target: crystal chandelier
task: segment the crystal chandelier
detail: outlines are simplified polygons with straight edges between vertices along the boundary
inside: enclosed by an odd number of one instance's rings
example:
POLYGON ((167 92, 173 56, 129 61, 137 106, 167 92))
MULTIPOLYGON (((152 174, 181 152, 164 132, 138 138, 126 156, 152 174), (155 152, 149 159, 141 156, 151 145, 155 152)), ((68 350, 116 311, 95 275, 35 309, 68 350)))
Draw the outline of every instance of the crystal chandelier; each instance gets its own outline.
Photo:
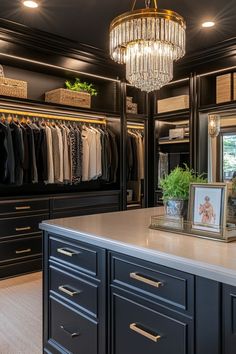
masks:
POLYGON ((151 7, 151 0, 145 0, 146 8, 135 10, 136 0, 134 0, 132 10, 117 17, 113 20, 110 26, 110 55, 112 59, 120 64, 126 64, 126 79, 132 85, 144 91, 149 92, 159 89, 173 79, 173 63, 185 55, 186 27, 184 19, 178 14, 170 10, 159 10, 157 7, 157 0, 153 0, 154 7, 151 7))

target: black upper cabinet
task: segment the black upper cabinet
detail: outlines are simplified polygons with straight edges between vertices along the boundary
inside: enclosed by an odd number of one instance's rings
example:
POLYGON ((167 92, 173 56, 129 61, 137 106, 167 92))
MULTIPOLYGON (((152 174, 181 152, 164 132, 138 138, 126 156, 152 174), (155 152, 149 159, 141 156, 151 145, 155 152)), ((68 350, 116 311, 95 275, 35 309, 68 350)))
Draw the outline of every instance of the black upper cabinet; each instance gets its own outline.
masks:
POLYGON ((236 287, 229 286, 224 284, 223 289, 223 354, 235 354, 236 350, 236 287))
POLYGON ((199 77, 199 103, 200 109, 209 108, 216 106, 222 107, 224 110, 224 105, 231 104, 235 101, 236 97, 236 77, 234 73, 236 70, 235 68, 233 72, 232 68, 231 70, 227 70, 220 72, 216 72, 204 75, 199 77))

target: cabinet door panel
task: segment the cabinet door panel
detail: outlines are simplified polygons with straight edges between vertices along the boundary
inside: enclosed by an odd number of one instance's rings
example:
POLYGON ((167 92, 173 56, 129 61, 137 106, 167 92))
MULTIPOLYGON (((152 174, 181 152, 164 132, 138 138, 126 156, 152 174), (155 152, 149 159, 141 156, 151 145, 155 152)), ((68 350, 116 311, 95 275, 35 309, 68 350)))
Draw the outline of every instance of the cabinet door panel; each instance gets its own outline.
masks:
POLYGON ((67 353, 69 352, 75 354, 97 354, 97 323, 92 321, 78 313, 63 305, 59 302, 52 299, 50 301, 51 312, 50 331, 50 340, 60 348, 62 353, 66 352, 67 353))
POLYGON ((224 349, 223 353, 226 354, 235 354, 236 352, 236 287, 228 286, 229 285, 224 285, 223 290, 223 339, 224 337, 223 343, 224 349))
POLYGON ((172 354, 176 353, 181 354, 193 354, 192 349, 190 348, 188 336, 191 337, 191 326, 183 321, 177 320, 163 313, 155 311, 152 309, 132 300, 123 297, 117 294, 113 293, 112 299, 113 305, 112 326, 113 324, 112 354, 172 354))
POLYGON ((63 270, 50 266, 49 278, 50 280, 50 291, 55 294, 61 296, 74 305, 79 307, 86 311, 91 315, 95 317, 97 316, 98 308, 97 302, 98 298, 98 286, 66 272, 63 270))

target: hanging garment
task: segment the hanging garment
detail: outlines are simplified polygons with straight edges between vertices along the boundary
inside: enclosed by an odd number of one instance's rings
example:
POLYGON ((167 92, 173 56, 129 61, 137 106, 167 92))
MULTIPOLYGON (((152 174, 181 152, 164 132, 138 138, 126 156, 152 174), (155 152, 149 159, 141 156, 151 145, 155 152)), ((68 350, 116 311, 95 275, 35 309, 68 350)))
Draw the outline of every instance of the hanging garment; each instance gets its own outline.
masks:
POLYGON ((64 180, 63 178, 64 183, 71 183, 72 181, 71 162, 71 143, 69 135, 69 130, 64 124, 61 128, 62 133, 63 147, 63 161, 64 159, 63 166, 63 172, 64 180))
POLYGON ((12 121, 10 124, 12 139, 15 161, 15 184, 18 185, 22 185, 23 183, 23 173, 24 153, 24 149, 23 134, 21 129, 19 125, 12 121))
POLYGON ((87 129, 83 128, 82 131, 82 181, 84 181, 84 182, 89 180, 89 148, 88 135, 89 133, 87 129))
POLYGON ((5 183, 7 182, 8 166, 8 158, 7 139, 7 133, 6 128, 3 123, 0 122, 0 164, 0 183, 5 183))
POLYGON ((6 143, 8 155, 7 160, 7 169, 6 182, 10 184, 14 184, 15 182, 15 157, 13 144, 10 126, 9 126, 8 122, 5 122, 5 127, 6 139, 6 143))
POLYGON ((58 138, 58 144, 59 150, 58 148, 59 160, 59 174, 58 181, 59 183, 63 183, 64 178, 64 174, 63 157, 63 143, 61 129, 57 126, 55 127, 57 132, 58 138))
POLYGON ((45 126, 46 139, 47 149, 47 176, 45 180, 45 183, 51 184, 54 183, 54 162, 53 149, 52 136, 52 132, 50 127, 49 126, 45 126))
POLYGON ((115 183, 117 179, 118 161, 119 160, 118 156, 118 148, 116 139, 116 135, 109 129, 107 129, 107 130, 109 137, 110 148, 111 154, 110 169, 110 173, 109 180, 111 183, 115 183))

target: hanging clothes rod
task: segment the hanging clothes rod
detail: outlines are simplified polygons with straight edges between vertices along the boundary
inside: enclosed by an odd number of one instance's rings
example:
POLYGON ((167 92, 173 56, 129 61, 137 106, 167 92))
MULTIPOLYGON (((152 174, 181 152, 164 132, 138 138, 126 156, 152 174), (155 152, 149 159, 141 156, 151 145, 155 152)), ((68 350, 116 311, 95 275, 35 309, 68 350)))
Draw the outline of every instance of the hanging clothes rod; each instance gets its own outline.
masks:
POLYGON ((100 119, 78 118, 80 117, 70 117, 62 115, 50 115, 41 113, 33 112, 21 111, 4 109, 0 109, 0 114, 7 114, 20 115, 28 117, 33 117, 49 119, 64 120, 71 121, 75 122, 75 121, 87 123, 103 124, 105 125, 106 124, 106 120, 104 119, 98 120, 100 119))
POLYGON ((127 129, 131 129, 144 130, 144 127, 139 125, 127 125, 127 129))

